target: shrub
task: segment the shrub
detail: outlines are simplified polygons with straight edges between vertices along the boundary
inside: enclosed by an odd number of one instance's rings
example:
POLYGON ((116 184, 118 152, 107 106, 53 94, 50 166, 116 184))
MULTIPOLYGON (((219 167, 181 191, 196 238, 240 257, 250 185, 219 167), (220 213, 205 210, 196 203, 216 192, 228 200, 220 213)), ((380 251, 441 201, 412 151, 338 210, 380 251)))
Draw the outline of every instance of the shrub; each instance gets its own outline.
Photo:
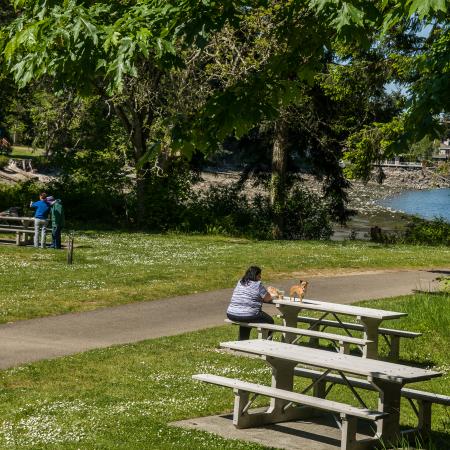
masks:
POLYGON ((0 155, 0 169, 4 169, 9 163, 9 157, 2 155, 0 155))
MULTIPOLYGON (((242 193, 237 185, 230 186, 213 186, 203 193, 198 195, 190 201, 186 209, 186 217, 181 227, 186 231, 212 232, 231 235, 240 235, 260 239, 272 239, 272 223, 273 213, 267 196, 256 195, 251 201, 242 193)), ((327 239, 333 234, 328 213, 325 205, 318 196, 302 189, 295 188, 288 195, 284 212, 284 238, 289 239, 327 239)))
POLYGON ((8 140, 6 138, 2 138, 1 135, 1 128, 0 130, 0 154, 9 155, 12 153, 12 147, 8 140))
POLYGON ((75 222, 77 227, 83 227, 102 226, 115 227, 123 225, 129 220, 129 214, 128 207, 131 202, 131 192, 130 181, 123 169, 124 164, 122 156, 112 150, 94 150, 78 152, 74 155, 70 154, 59 154, 55 164, 60 167, 63 175, 48 184, 46 191, 62 200, 65 209, 66 221, 75 222))
POLYGON ((416 217, 407 225, 403 240, 407 243, 435 245, 450 245, 450 223, 446 222, 443 218, 439 218, 429 221, 416 217))
POLYGON ((35 201, 38 200, 38 194, 45 189, 44 185, 31 181, 24 182, 13 185, 0 184, 0 211, 3 211, 11 207, 18 207, 22 215, 27 216, 32 215, 32 211, 29 206, 31 200, 35 201))
POLYGON ((285 237, 289 239, 329 239, 333 233, 329 213, 325 203, 321 200, 319 196, 309 191, 296 187, 289 193, 284 213, 285 231, 285 237))
MULTIPOLYGON (((178 159, 173 159, 165 162, 165 168, 163 174, 152 173, 148 180, 145 193, 145 205, 146 211, 145 224, 146 228, 158 231, 162 231, 179 228, 186 216, 186 204, 189 198, 193 195, 191 189, 192 184, 195 178, 195 174, 191 171, 185 161, 178 159)), ((134 207, 129 210, 133 216, 137 215, 135 211, 136 203, 134 203, 134 207)))
POLYGON ((54 168, 54 163, 51 162, 49 158, 43 155, 41 155, 33 158, 33 168, 40 172, 46 172, 54 168))
POLYGON ((232 235, 243 234, 242 224, 251 222, 250 206, 245 196, 241 194, 238 186, 213 186, 204 192, 192 196, 186 203, 186 207, 184 217, 180 227, 185 231, 195 231, 205 233, 214 233, 232 235))

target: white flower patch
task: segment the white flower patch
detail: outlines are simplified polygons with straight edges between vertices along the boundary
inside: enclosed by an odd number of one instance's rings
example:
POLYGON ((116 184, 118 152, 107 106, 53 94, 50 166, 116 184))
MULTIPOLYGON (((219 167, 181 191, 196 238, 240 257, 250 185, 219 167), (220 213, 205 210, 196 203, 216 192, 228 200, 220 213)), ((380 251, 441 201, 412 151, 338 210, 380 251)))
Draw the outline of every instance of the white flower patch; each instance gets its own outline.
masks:
MULTIPOLYGON (((6 448, 10 447, 17 448, 22 448, 36 445, 43 446, 51 444, 58 444, 79 443, 93 438, 97 432, 107 429, 109 423, 125 417, 133 418, 138 416, 147 417, 153 415, 155 402, 151 400, 119 402, 100 407, 86 403, 80 400, 70 401, 61 400, 52 402, 44 402, 26 406, 17 410, 17 415, 24 416, 15 420, 7 420, 0 423, 0 448, 6 448), (31 406, 34 411, 29 413, 31 406)), ((162 405, 159 411, 164 412, 162 405)))
POLYGON ((0 429, 0 435, 8 446, 12 446, 20 448, 26 446, 48 444, 54 444, 66 442, 80 442, 86 435, 86 431, 79 425, 75 425, 65 424, 63 428, 55 417, 44 414, 40 414, 21 419, 17 422, 6 421, 1 424, 0 429))
POLYGON ((97 280, 62 280, 64 281, 59 281, 54 284, 53 288, 76 288, 82 290, 91 290, 100 289, 106 286, 106 282, 97 280))

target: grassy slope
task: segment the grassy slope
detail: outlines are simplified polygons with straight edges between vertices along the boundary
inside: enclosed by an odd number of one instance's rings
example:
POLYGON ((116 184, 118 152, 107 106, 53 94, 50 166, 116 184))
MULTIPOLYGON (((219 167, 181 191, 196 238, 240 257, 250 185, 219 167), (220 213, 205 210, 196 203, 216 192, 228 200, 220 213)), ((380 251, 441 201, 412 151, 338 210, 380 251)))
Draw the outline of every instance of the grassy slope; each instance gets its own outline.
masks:
POLYGON ((330 271, 369 269, 430 267, 446 267, 450 259, 450 247, 386 246, 364 242, 253 241, 213 236, 164 235, 113 233, 93 234, 76 235, 75 244, 74 266, 67 266, 65 252, 8 246, 0 246, 0 322, 5 322, 41 316, 93 309, 100 307, 154 299, 232 286, 245 268, 252 264, 259 264, 263 268, 265 280, 302 276, 309 273, 323 273, 330 271))
MULTIPOLYGON (((230 355, 217 350, 219 341, 236 339, 236 329, 228 326, 171 337, 147 341, 132 345, 118 346, 16 368, 0 373, 0 448, 41 449, 212 449, 260 449, 258 445, 225 440, 211 434, 168 427, 168 423, 175 420, 224 412, 232 410, 233 396, 231 390, 193 382, 191 378, 192 373, 206 372, 270 384, 270 370, 263 361, 230 355)), ((448 394, 450 390, 450 371, 448 353, 450 346, 450 295, 419 295, 375 302, 370 305, 392 310, 407 311, 410 315, 399 322, 401 327, 423 331, 420 341, 406 342, 402 352, 405 363, 434 367, 445 372, 444 377, 415 385, 426 390, 448 394)), ((433 409, 434 448, 442 450, 450 448, 450 418, 448 409, 436 405, 433 409)), ((329 398, 352 402, 351 396, 342 388, 334 388, 329 398)), ((402 423, 406 425, 414 423, 412 414, 405 401, 402 410, 402 423)), ((375 406, 374 393, 362 393, 371 406, 375 406)))
POLYGON ((12 152, 10 156, 11 158, 22 159, 31 159, 37 156, 40 156, 44 154, 44 151, 41 149, 34 149, 30 147, 24 146, 13 146, 13 148, 12 152))

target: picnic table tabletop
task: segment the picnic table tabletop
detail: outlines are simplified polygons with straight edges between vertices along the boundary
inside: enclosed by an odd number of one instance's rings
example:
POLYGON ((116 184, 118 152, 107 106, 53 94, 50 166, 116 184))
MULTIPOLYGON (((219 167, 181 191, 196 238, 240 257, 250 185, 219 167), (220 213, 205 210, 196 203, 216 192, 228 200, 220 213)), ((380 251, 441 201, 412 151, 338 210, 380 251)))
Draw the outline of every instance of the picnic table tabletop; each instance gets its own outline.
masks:
POLYGON ((293 301, 289 300, 289 297, 283 297, 283 299, 273 299, 272 301, 275 305, 286 306, 301 309, 307 309, 315 311, 328 312, 340 314, 384 320, 400 318, 400 317, 407 316, 407 313, 390 311, 364 307, 320 301, 316 300, 304 299, 301 301, 293 301))
POLYGON ((282 359, 302 364, 320 367, 326 369, 332 369, 363 376, 370 378, 382 379, 394 383, 399 383, 403 384, 431 379, 442 375, 442 373, 426 369, 409 366, 344 354, 313 348, 303 347, 281 342, 258 339, 254 340, 221 342, 221 347, 252 354, 282 359))
POLYGON ((0 224, 3 224, 2 223, 7 226, 18 226, 31 227, 34 223, 34 217, 28 217, 6 216, 2 216, 0 213, 0 224))
POLYGON ((34 217, 27 217, 9 216, 2 216, 0 213, 0 220, 10 220, 14 222, 14 221, 23 220, 34 220, 34 217))

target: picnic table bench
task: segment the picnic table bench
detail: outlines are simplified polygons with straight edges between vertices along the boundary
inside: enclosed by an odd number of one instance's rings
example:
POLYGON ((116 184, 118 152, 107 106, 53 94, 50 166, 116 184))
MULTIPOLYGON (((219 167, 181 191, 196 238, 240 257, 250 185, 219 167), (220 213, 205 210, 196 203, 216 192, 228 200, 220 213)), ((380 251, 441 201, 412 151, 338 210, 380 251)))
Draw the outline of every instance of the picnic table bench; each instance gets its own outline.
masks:
MULTIPOLYGON (((378 330, 378 334, 384 338, 389 348, 389 358, 394 361, 398 361, 399 357, 400 343, 400 338, 415 338, 421 336, 423 333, 379 327, 378 330)), ((308 329, 315 329, 323 331, 328 327, 337 328, 342 328, 346 330, 351 330, 364 332, 364 327, 362 324, 346 322, 341 322, 323 319, 319 320, 315 318, 304 316, 298 316, 296 320, 300 323, 304 323, 312 326, 308 329)))
MULTIPOLYGON (((352 450, 373 445, 381 440, 385 443, 394 442, 400 435, 400 399, 403 386, 408 383, 430 379, 442 375, 434 371, 328 351, 261 339, 242 341, 221 342, 221 347, 248 354, 258 355, 272 367, 272 387, 249 384, 240 380, 230 380, 226 378, 212 378, 207 374, 193 375, 199 380, 234 388, 235 394, 234 422, 236 426, 243 428, 265 424, 289 421, 313 416, 319 410, 340 414, 342 420, 341 449, 352 450), (324 389, 323 382, 331 372, 336 372, 362 406, 358 408, 337 402, 324 402, 327 393, 324 389), (376 411, 369 409, 352 384, 348 381, 347 374, 359 375, 378 392, 378 407, 376 411), (294 376, 312 377, 295 369, 298 364, 315 367, 324 371, 299 394, 293 392, 294 376), (373 437, 362 441, 356 441, 356 425, 358 417, 376 422, 376 432, 373 437), (254 398, 249 398, 249 393, 265 395, 271 398, 269 409, 263 412, 249 411, 254 398), (312 391, 312 396, 306 395, 307 391, 312 391), (300 409, 293 404, 301 404, 300 409)), ((428 421, 427 413, 423 413, 421 421, 428 421)))
MULTIPOLYGON (((362 331, 365 340, 370 341, 363 349, 363 357, 377 359, 378 355, 379 334, 385 337, 390 348, 390 356, 392 360, 398 360, 399 354, 399 337, 405 337, 414 338, 422 334, 400 330, 380 328, 381 322, 385 320, 391 320, 406 316, 407 313, 382 310, 378 309, 320 301, 316 300, 304 299, 300 302, 290 301, 287 296, 282 299, 274 299, 273 302, 279 310, 284 326, 296 328, 298 323, 308 323, 310 330, 323 331, 325 327, 333 325, 344 330, 348 336, 352 336, 350 330, 362 331), (312 318, 298 315, 303 311, 313 311, 323 313, 319 318, 312 318), (339 315, 351 316, 356 318, 360 323, 355 324, 342 321, 339 315), (327 315, 331 315, 335 319, 334 321, 326 320, 327 315), (389 334, 390 340, 386 338, 389 334)), ((285 337, 286 341, 290 342, 295 339, 295 335, 287 333, 285 337)))
POLYGON ((31 241, 31 237, 35 234, 34 227, 34 218, 30 217, 20 217, 12 216, 0 215, 0 233, 15 233, 16 237, 15 241, 18 246, 26 245, 31 241))
MULTIPOLYGON (((294 418, 298 418, 298 409, 291 408, 291 405, 296 404, 301 405, 304 411, 313 409, 331 412, 339 414, 342 422, 341 431, 341 450, 351 450, 356 448, 356 419, 358 418, 375 421, 386 414, 379 411, 359 408, 345 404, 290 391, 266 386, 226 377, 208 374, 195 374, 192 378, 196 380, 231 388, 235 391, 235 403, 233 417, 233 424, 238 428, 246 428, 251 427, 255 424, 261 425, 261 418, 255 415, 247 413, 251 403, 249 400, 249 394, 261 395, 286 402, 294 413, 294 418), (254 422, 252 418, 258 418, 254 422)), ((284 416, 283 421, 289 420, 288 407, 283 413, 284 416)), ((272 417, 266 415, 269 419, 267 423, 273 423, 272 417)), ((357 444, 361 444, 360 440, 357 444)))
POLYGON ((335 334, 300 328, 286 327, 286 326, 263 323, 254 323, 233 321, 229 319, 225 319, 225 322, 241 326, 258 329, 258 338, 263 339, 267 339, 270 332, 280 332, 284 334, 289 333, 297 335, 297 336, 291 343, 297 343, 302 336, 317 339, 323 339, 331 341, 337 351, 347 354, 350 352, 350 344, 363 348, 371 341, 364 339, 357 338, 344 335, 335 334))
MULTIPOLYGON (((430 392, 402 387, 401 392, 401 396, 407 399, 411 406, 418 420, 417 428, 423 437, 427 436, 431 430, 431 408, 432 404, 438 404, 446 406, 450 406, 450 396, 443 395, 430 392), (417 403, 417 406, 413 403, 414 399, 417 403)), ((343 384, 350 383, 353 387, 367 390, 376 391, 376 388, 368 381, 360 378, 346 377, 346 382, 341 377, 330 373, 324 376, 320 371, 310 369, 303 367, 296 367, 293 375, 320 381, 317 382, 321 384, 320 391, 327 395, 335 384, 343 384), (327 388, 326 383, 330 383, 327 388)))

